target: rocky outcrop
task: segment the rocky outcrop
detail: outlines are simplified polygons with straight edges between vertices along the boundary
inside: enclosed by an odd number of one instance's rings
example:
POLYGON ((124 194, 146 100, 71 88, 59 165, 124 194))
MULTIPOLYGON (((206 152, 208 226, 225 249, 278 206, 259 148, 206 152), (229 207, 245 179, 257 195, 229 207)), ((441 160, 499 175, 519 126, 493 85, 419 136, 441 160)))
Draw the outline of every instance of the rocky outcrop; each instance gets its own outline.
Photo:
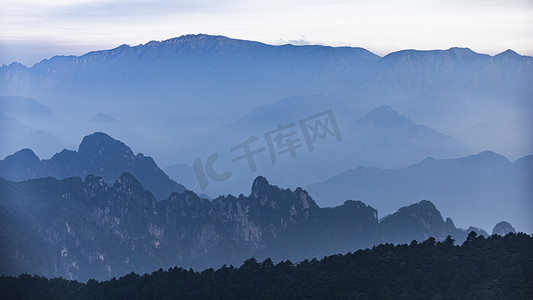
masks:
POLYGON ((176 266, 202 268, 233 264, 240 265, 243 260, 253 256, 259 259, 271 258, 276 261, 289 259, 294 261, 356 250, 384 242, 407 243, 414 239, 423 240, 431 236, 442 241, 449 234, 461 242, 468 232, 456 228, 450 218, 444 221, 435 206, 427 200, 403 208, 379 222, 377 210, 359 201, 346 201, 343 205, 332 208, 320 208, 306 191, 300 188, 294 190, 282 189, 272 185, 263 177, 257 177, 248 196, 221 196, 212 201, 201 198, 193 192, 173 193, 165 200, 159 201, 130 173, 123 173, 111 187, 102 177, 90 175, 82 181, 78 176, 60 180, 51 177, 20 182, 12 182, 0 178, 1 253, 0 268, 7 274, 33 273, 52 277, 59 276, 71 279, 86 280, 90 278, 104 279, 134 271, 140 273, 176 266))
POLYGON ((31 149, 23 149, 11 155, 0 161, 0 176, 8 180, 19 181, 51 176, 60 179, 76 176, 83 178, 89 175, 96 175, 101 177, 107 182, 113 182, 124 172, 132 173, 157 199, 164 199, 173 192, 184 192, 186 188, 172 180, 159 168, 153 159, 140 153, 135 155, 128 146, 104 133, 96 132, 83 138, 78 151, 64 150, 56 154, 50 159, 40 160, 31 149))
POLYGON ((516 233, 516 231, 514 227, 509 223, 505 221, 503 221, 498 223, 497 223, 493 229, 492 234, 495 235, 505 236, 506 235, 509 233, 516 233))

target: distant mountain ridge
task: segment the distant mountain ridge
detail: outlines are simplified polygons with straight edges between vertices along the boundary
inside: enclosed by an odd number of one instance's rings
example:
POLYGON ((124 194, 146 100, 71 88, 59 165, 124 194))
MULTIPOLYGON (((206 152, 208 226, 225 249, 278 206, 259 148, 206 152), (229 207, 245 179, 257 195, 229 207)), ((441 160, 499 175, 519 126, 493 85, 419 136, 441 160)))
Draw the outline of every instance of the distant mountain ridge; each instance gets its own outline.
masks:
POLYGON ((29 68, 16 63, 0 67, 0 95, 10 95, 37 96, 51 102, 69 95, 80 99, 90 95, 94 101, 105 98, 115 100, 108 104, 113 107, 120 102, 116 97, 132 100, 141 97, 176 97, 180 99, 227 100, 244 104, 254 98, 262 104, 269 99, 279 99, 293 95, 326 94, 342 94, 348 90, 369 98, 369 103, 377 101, 376 91, 383 97, 397 93, 396 99, 404 95, 425 93, 434 88, 440 91, 447 88, 450 95, 465 92, 483 95, 517 93, 518 97, 524 97, 532 93, 529 76, 533 71, 531 64, 533 58, 508 51, 495 56, 477 53, 467 48, 455 48, 427 51, 403 50, 380 57, 363 48, 351 47, 335 47, 311 45, 301 46, 285 45, 275 46, 252 41, 233 39, 227 37, 199 34, 182 36, 162 41, 153 41, 135 46, 122 45, 114 49, 89 52, 81 56, 56 56, 42 61, 29 68), (82 97, 81 92, 88 94, 82 97))
POLYGON ((418 124, 400 113, 389 105, 382 105, 370 111, 360 118, 348 124, 345 135, 353 140, 354 144, 351 148, 356 149, 363 149, 367 151, 370 163, 366 162, 361 163, 358 165, 368 165, 372 166, 389 165, 404 165, 412 161, 426 157, 428 153, 432 153, 431 156, 440 157, 453 157, 465 155, 472 153, 464 144, 455 138, 428 127, 424 125, 418 124), (386 164, 382 163, 387 160, 386 164))
MULTIPOLYGON (((386 241, 408 243, 415 239, 421 241, 431 236, 441 241, 449 234, 459 242, 464 240, 468 232, 455 227, 449 218, 445 222, 433 204, 425 201, 405 207, 379 221, 376 210, 359 201, 346 201, 343 205, 333 208, 320 208, 306 191, 299 188, 294 190, 282 189, 272 185, 262 176, 254 180, 249 196, 221 196, 211 201, 200 198, 192 192, 174 193, 162 201, 157 201, 130 173, 123 173, 111 187, 101 177, 87 176, 83 182, 78 176, 60 180, 49 178, 35 179, 22 182, 12 182, 0 178, 0 206, 2 241, 0 245, 0 266, 4 274, 34 273, 50 277, 59 276, 72 279, 105 278, 122 275, 133 271, 142 273, 177 265, 185 267, 192 266, 198 269, 226 264, 239 264, 248 257, 299 260, 352 251, 386 241)), ((469 228, 481 234, 488 234, 480 229, 469 228)))
MULTIPOLYGON (((477 151, 490 148, 510 156, 521 156, 531 152, 533 145, 519 142, 529 140, 529 132, 520 126, 518 119, 531 120, 533 85, 533 58, 509 51, 493 56, 478 53, 466 48, 427 51, 403 50, 381 57, 361 48, 349 47, 274 45, 202 34, 182 36, 164 41, 154 41, 135 46, 123 45, 113 49, 90 52, 80 56, 56 56, 42 61, 31 67, 15 64, 0 66, 0 95, 19 95, 34 98, 51 109, 59 118, 70 119, 64 126, 72 126, 73 137, 96 131, 111 132, 123 136, 132 131, 153 146, 149 151, 164 165, 193 162, 196 157, 188 157, 186 162, 175 159, 206 148, 205 135, 225 125, 238 121, 248 112, 281 99, 323 95, 343 104, 339 109, 361 113, 384 104, 392 106, 418 122, 453 136, 477 151), (87 124, 77 120, 89 120, 101 112, 103 107, 121 122, 91 122, 87 124), (166 138, 179 132, 179 137, 171 139, 166 138)), ((215 147, 224 142, 224 136, 210 137, 209 146, 215 147)), ((293 102, 295 108, 317 105, 302 98, 303 105, 293 102)), ((57 134, 49 127, 43 126, 42 130, 57 134)))
POLYGON ((419 163, 397 169, 387 169, 360 167, 348 170, 319 183, 309 184, 307 188, 321 206, 337 205, 346 199, 362 199, 379 210, 385 212, 392 212, 389 208, 406 205, 414 199, 428 199, 437 205, 446 215, 452 215, 459 224, 475 224, 482 227, 499 222, 501 218, 511 220, 520 230, 533 231, 533 225, 530 213, 533 209, 531 181, 533 182, 532 155, 521 158, 513 163, 503 156, 490 151, 485 151, 478 154, 454 159, 441 159, 427 158, 419 163))
MULTIPOLYGON (((301 120, 322 113, 331 113, 335 119, 328 120, 329 129, 336 125, 341 137, 340 141, 330 134, 324 136, 324 139, 317 139, 312 153, 303 148, 297 149, 296 156, 289 160, 280 155, 280 162, 274 167, 270 161, 262 161, 258 154, 256 163, 261 173, 272 180, 291 187, 316 182, 337 174, 347 169, 362 166, 370 166, 386 168, 401 168, 430 156, 440 158, 465 156, 474 153, 460 141, 451 136, 415 122, 388 105, 382 105, 365 112, 351 111, 345 102, 337 98, 315 95, 311 96, 290 97, 268 105, 263 105, 247 113, 243 117, 208 136, 207 140, 216 140, 224 136, 225 147, 219 149, 229 149, 248 135, 259 136, 276 128, 277 125, 288 125, 293 124, 292 128, 301 142, 305 142, 299 122, 301 120)), ((246 169, 242 172, 233 172, 234 176, 250 177, 244 182, 232 179, 219 183, 211 182, 206 193, 213 194, 238 193, 248 181, 252 180, 254 175, 246 169)), ((191 170, 174 166, 168 173, 170 177, 179 182, 183 182, 184 174, 193 174, 191 170)), ((235 166, 224 162, 232 160, 223 158, 217 163, 221 169, 229 169, 235 166)), ((199 186, 195 181, 186 186, 194 189, 199 186)))
POLYGON ((63 140, 45 130, 50 125, 60 121, 51 111, 48 107, 31 98, 12 96, 0 96, 0 158, 20 149, 30 147, 42 154, 52 155, 66 145, 63 140))
POLYGON ((78 151, 64 150, 47 160, 41 160, 29 149, 23 149, 11 155, 0 161, 0 176, 10 180, 19 181, 50 176, 61 179, 74 176, 82 176, 95 175, 103 177, 106 182, 113 182, 124 172, 130 172, 139 178, 145 187, 154 194, 157 199, 163 199, 173 192, 184 192, 186 188, 172 180, 160 169, 151 157, 140 154, 135 155, 131 149, 123 143, 101 132, 97 132, 83 138, 78 151))

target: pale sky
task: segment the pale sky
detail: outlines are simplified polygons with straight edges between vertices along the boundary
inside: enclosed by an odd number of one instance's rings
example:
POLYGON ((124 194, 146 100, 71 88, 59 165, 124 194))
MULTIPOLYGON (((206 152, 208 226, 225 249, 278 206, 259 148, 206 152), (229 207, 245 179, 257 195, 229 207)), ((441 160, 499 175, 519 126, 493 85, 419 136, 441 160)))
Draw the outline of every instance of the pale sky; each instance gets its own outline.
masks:
POLYGON ((421 0, 407 1, 385 0, 362 1, 352 0, 271 0, 267 1, 247 0, 197 0, 193 1, 175 0, 150 1, 134 0, 0 0, 0 65, 18 61, 30 66, 39 61, 57 54, 68 55, 80 55, 92 50, 109 49, 123 44, 136 45, 153 40, 162 40, 186 34, 203 33, 259 41, 271 44, 300 43, 363 47, 379 55, 405 49, 446 49, 452 47, 468 47, 479 53, 496 54, 510 48, 524 55, 533 55, 533 0, 421 0))

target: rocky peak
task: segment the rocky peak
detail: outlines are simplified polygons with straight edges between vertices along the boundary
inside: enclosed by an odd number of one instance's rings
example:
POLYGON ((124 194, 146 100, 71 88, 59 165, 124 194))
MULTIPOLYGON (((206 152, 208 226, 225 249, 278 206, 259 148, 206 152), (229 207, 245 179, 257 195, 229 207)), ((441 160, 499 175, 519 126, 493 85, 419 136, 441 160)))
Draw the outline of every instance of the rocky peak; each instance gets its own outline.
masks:
POLYGON ((40 167, 41 163, 40 159, 35 154, 32 150, 28 149, 23 149, 13 154, 8 156, 4 160, 0 160, 0 175, 6 179, 19 181, 31 178, 46 177, 42 176, 40 167))
POLYGON ((419 202, 405 207, 400 208, 398 211, 399 213, 401 212, 408 215, 415 216, 426 216, 430 217, 434 215, 432 214, 438 213, 440 216, 440 213, 432 202, 427 200, 423 200, 419 202))
POLYGON ((38 162, 40 160, 39 157, 30 149, 27 148, 20 150, 13 154, 6 157, 5 160, 6 162, 11 161, 30 163, 38 162))
POLYGON ((445 52, 449 53, 451 56, 457 59, 460 59, 472 57, 479 55, 479 54, 473 51, 469 48, 454 47, 444 51, 445 52))
POLYGON ((132 161, 135 157, 131 149, 123 143, 119 141, 114 139, 108 135, 104 133, 100 132, 96 132, 92 134, 84 137, 79 147, 78 153, 84 156, 95 157, 103 155, 106 155, 110 157, 123 157, 128 159, 132 161))
POLYGON ((209 200, 204 199, 200 198, 197 194, 191 191, 186 191, 182 193, 172 193, 168 200, 169 206, 167 207, 169 215, 173 215, 183 217, 187 217, 193 219, 204 218, 208 218, 213 212, 213 206, 209 200))
POLYGON ((494 56, 495 59, 500 60, 506 61, 515 59, 519 59, 523 57, 522 56, 516 52, 510 49, 507 50, 494 56))
POLYGON ((128 198, 132 198, 145 192, 144 188, 138 180, 130 173, 124 172, 116 181, 113 186, 113 190, 118 194, 124 195, 128 198))
POLYGON ((503 221, 498 223, 497 223, 493 229, 492 233, 493 235, 498 234, 496 235, 504 236, 508 234, 509 233, 516 233, 516 231, 514 227, 509 223, 505 221, 503 221))
POLYGON ((94 197, 98 195, 101 195, 107 192, 109 188, 109 186, 107 185, 102 177, 91 175, 87 175, 84 181, 84 183, 89 197, 94 197))
POLYGON ((301 189, 303 188, 298 187, 294 192, 294 194, 297 198, 299 201, 300 207, 303 209, 311 209, 318 208, 318 206, 306 190, 301 189))
POLYGON ((467 157, 465 158, 469 158, 474 162, 475 162, 483 164, 493 163, 510 164, 510 161, 504 156, 489 150, 486 150, 478 154, 467 157))
POLYGON ((273 186, 271 186, 266 178, 262 176, 258 176, 253 182, 251 190, 251 196, 252 196, 257 199, 258 198, 262 195, 263 195, 267 194, 269 190, 273 188, 273 186))
POLYGON ((452 232, 457 229, 456 228, 454 223, 450 217, 447 217, 445 223, 446 223, 446 227, 448 231, 448 232, 452 232))

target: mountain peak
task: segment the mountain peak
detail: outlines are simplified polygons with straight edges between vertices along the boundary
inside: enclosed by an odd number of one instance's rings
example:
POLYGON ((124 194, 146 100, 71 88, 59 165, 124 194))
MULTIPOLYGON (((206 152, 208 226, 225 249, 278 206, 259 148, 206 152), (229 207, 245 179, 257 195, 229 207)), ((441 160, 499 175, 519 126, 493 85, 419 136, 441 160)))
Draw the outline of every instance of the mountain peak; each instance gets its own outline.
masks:
POLYGON ((198 47, 204 47, 219 46, 227 43, 233 41, 239 41, 220 35, 196 34, 188 34, 177 37, 161 41, 162 42, 154 41, 149 42, 144 45, 145 46, 170 45, 177 45, 175 46, 187 45, 192 48, 198 47))
POLYGON ((504 236, 508 234, 509 233, 516 233, 516 231, 514 227, 509 223, 505 221, 503 221, 498 223, 497 223, 493 229, 492 233, 493 235, 498 234, 496 235, 504 236))
POLYGON ((447 50, 447 52, 449 52, 455 56, 457 58, 469 57, 474 56, 479 54, 475 52, 469 48, 459 47, 453 47, 447 50))
POLYGON ((254 180, 252 185, 251 194, 252 195, 256 197, 261 194, 265 192, 265 190, 269 189, 270 187, 270 185, 268 181, 265 177, 261 176, 257 176, 254 180))
POLYGON ((404 62, 412 60, 426 59, 427 58, 448 56, 454 59, 461 59, 467 57, 472 57, 480 54, 475 52, 469 48, 453 47, 446 50, 417 50, 413 49, 403 50, 398 51, 387 54, 384 58, 384 60, 388 60, 399 61, 404 62))
POLYGON ((137 179, 137 178, 130 173, 128 172, 123 172, 121 176, 117 178, 117 179, 113 187, 116 191, 120 192, 126 195, 130 195, 133 193, 141 193, 145 191, 142 185, 137 179))
POLYGON ((428 200, 422 200, 410 206, 414 206, 419 207, 422 209, 424 209, 433 211, 437 211, 437 209, 435 205, 432 202, 428 200))
POLYGON ((113 123, 118 122, 118 120, 107 114, 103 113, 99 113, 93 117, 90 121, 92 122, 105 123, 113 123))
POLYGON ((13 160, 23 161, 32 162, 38 161, 40 160, 38 156, 30 149, 29 148, 25 148, 25 149, 20 150, 11 155, 7 156, 5 159, 6 161, 13 160))
POLYGON ((417 217, 431 219, 436 218, 436 220, 441 220, 439 221, 444 222, 440 213, 432 202, 428 200, 422 200, 420 202, 403 207, 398 210, 398 215, 401 215, 413 217, 417 217))
POLYGON ((382 105, 366 113, 364 117, 356 121, 359 125, 363 125, 367 127, 383 127, 387 126, 410 125, 414 125, 414 122, 404 116, 394 109, 388 105, 382 105))
POLYGON ((514 51, 510 49, 507 49, 507 50, 496 55, 495 54, 495 58, 503 59, 516 58, 521 58, 521 55, 514 51))
POLYGON ((480 163, 489 162, 498 162, 508 164, 506 163, 511 163, 506 157, 502 155, 489 150, 485 150, 485 151, 469 156, 465 157, 468 159, 469 158, 477 162, 482 162, 480 163))
POLYGON ((84 137, 79 147, 78 152, 82 155, 89 155, 87 156, 100 155, 106 153, 116 156, 123 156, 131 160, 134 159, 134 155, 131 149, 123 143, 119 141, 114 139, 108 135, 102 132, 96 132, 92 134, 84 137))

